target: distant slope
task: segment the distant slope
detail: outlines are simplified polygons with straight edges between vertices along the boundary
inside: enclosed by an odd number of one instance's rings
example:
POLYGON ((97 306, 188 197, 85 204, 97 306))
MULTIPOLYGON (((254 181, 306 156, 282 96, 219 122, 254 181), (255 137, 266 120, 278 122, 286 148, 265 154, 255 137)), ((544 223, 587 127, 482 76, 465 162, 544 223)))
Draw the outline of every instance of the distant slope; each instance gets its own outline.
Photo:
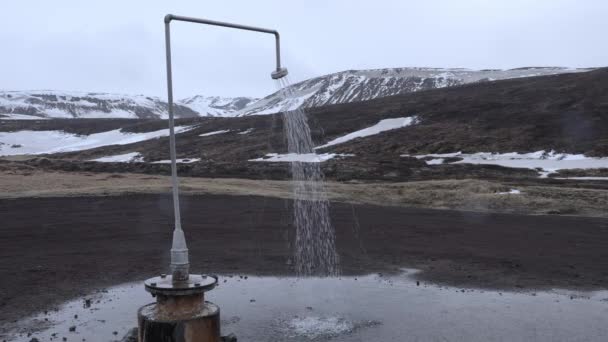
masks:
POLYGON ((177 103, 183 106, 188 107, 199 114, 199 116, 215 116, 228 117, 236 115, 241 110, 247 106, 257 101, 259 99, 247 97, 240 97, 230 98, 214 96, 207 97, 199 95, 195 96, 178 101, 177 103))
MULTIPOLYGON (((324 106, 310 109, 308 115, 313 138, 317 146, 327 145, 317 151, 371 156, 382 159, 392 159, 404 154, 499 152, 504 153, 514 152, 527 153, 541 150, 608 157, 608 67, 589 72, 504 80, 482 84, 476 83, 455 87, 410 93, 359 102, 324 106), (358 134, 356 139, 342 139, 360 130, 368 130, 384 119, 417 118, 410 124, 374 135, 358 134), (327 144, 339 139, 346 142, 327 144)), ((212 117, 180 119, 178 125, 197 126, 193 130, 182 134, 177 141, 179 158, 197 158, 219 161, 242 161, 262 157, 267 153, 283 153, 286 149, 281 114, 225 118, 212 117)), ((7 121, 0 125, 0 132, 61 130, 77 134, 93 134, 122 128, 129 132, 148 132, 166 128, 166 122, 154 120, 96 120, 90 123, 83 120, 41 120, 35 121, 7 121)), ((139 143, 137 151, 142 152, 151 161, 168 159, 166 140, 158 139, 139 143)), ((129 148, 117 149, 116 154, 135 151, 129 148)), ((109 151, 103 151, 98 157, 110 155, 109 151)))
POLYGON ((290 100, 291 104, 287 104, 281 93, 277 92, 262 99, 243 109, 237 116, 268 114, 279 112, 284 107, 292 110, 298 107, 309 108, 362 101, 426 90, 442 88, 470 83, 536 76, 587 71, 592 69, 574 69, 555 67, 530 67, 507 70, 478 70, 456 69, 420 68, 401 68, 366 70, 352 70, 336 73, 314 78, 291 85, 296 98, 290 100))
MULTIPOLYGON (((589 157, 608 157, 608 67, 588 72, 513 79, 421 91, 365 101, 316 107, 307 111, 312 135, 319 154, 337 154, 345 157, 329 159, 323 163, 326 177, 338 179, 368 179, 401 180, 455 178, 539 177, 539 172, 531 169, 513 169, 492 165, 439 164, 427 165, 425 161, 405 156, 460 152, 470 154, 482 152, 520 154, 541 151, 556 151, 550 157, 559 154, 583 154, 589 157)), ((227 118, 217 117, 180 118, 176 124, 193 128, 180 134, 176 141, 178 158, 195 162, 180 163, 180 174, 193 176, 267 178, 287 178, 288 169, 285 163, 252 162, 269 154, 286 152, 282 114, 227 118)), ((51 161, 44 158, 33 160, 26 167, 50 167, 66 170, 102 171, 107 172, 125 171, 155 173, 167 173, 164 162, 169 159, 168 137, 162 136, 154 139, 133 140, 131 144, 115 144, 49 155, 51 161), (136 154, 138 163, 94 163, 89 160, 136 154)), ((54 131, 68 132, 88 141, 93 135, 120 129, 125 138, 130 138, 130 134, 151 134, 166 129, 167 122, 156 120, 59 120, 4 120, 0 125, 0 143, 7 156, 26 149, 54 131)), ((607 171, 598 169, 589 175, 576 170, 580 176, 605 176, 607 171)), ((9 162, 0 157, 0 166, 9 162)))
MULTIPOLYGON (((18 119, 27 116, 31 118, 126 118, 155 119, 168 117, 167 103, 158 98, 141 95, 123 95, 102 93, 70 92, 46 91, 0 91, 0 116, 18 119)), ((197 113, 187 107, 180 105, 175 105, 175 112, 177 117, 196 117, 197 113)))
MULTIPOLYGON (((553 67, 523 68, 507 70, 484 70, 417 68, 404 68, 345 71, 314 78, 290 85, 296 97, 287 102, 278 91, 262 99, 243 97, 228 98, 213 96, 206 97, 199 95, 176 101, 175 112, 178 118, 205 116, 227 117, 270 114, 278 113, 281 109, 311 108, 329 105, 363 101, 425 90, 436 89, 471 83, 516 78, 588 71, 591 69, 572 69, 553 67)), ((168 119, 167 103, 156 97, 99 93, 46 91, 0 91, 0 119, 81 118, 117 118, 168 119)))
MULTIPOLYGON (((168 119, 167 103, 158 98, 141 95, 128 95, 99 93, 46 91, 0 91, 0 117, 13 119, 68 118, 125 118, 148 119, 168 119)), ((182 100, 176 102, 175 109, 176 116, 181 118, 201 116, 230 116, 257 99, 243 97, 233 98, 207 97, 199 95, 182 100)))

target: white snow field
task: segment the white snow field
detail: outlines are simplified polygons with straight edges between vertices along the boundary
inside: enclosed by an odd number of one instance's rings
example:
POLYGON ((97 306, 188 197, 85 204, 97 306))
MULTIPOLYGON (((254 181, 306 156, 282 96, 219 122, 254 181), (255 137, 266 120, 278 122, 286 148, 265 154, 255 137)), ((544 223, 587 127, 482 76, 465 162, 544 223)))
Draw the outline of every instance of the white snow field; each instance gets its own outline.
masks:
MULTIPOLYGON (((62 131, 33 131, 27 130, 12 132, 0 132, 0 156, 21 155, 25 154, 31 155, 78 151, 112 145, 124 145, 163 137, 169 135, 169 129, 164 129, 155 131, 139 133, 124 132, 120 129, 86 135, 79 135, 62 131)), ((175 128, 176 134, 185 132, 195 127, 193 126, 179 126, 175 128)))
POLYGON ((337 157, 344 157, 355 156, 351 154, 341 154, 329 153, 319 154, 313 153, 303 154, 289 153, 285 154, 269 153, 265 157, 252 159, 248 161, 265 162, 295 162, 314 163, 323 162, 331 159, 337 157))
POLYGON ((409 126, 418 122, 418 118, 415 116, 411 116, 409 117, 405 117, 386 119, 380 121, 376 124, 367 128, 359 130, 337 138, 323 145, 317 147, 314 149, 319 149, 343 143, 352 140, 359 138, 378 134, 382 132, 396 129, 409 126))
POLYGON ((515 152, 499 154, 501 153, 482 152, 471 154, 467 154, 459 152, 454 153, 436 154, 418 155, 412 156, 420 159, 428 157, 434 158, 426 161, 428 165, 442 164, 445 157, 459 157, 463 159, 450 164, 479 164, 498 165, 506 167, 519 168, 538 169, 541 178, 545 178, 550 174, 559 170, 570 169, 585 169, 608 168, 608 157, 588 157, 583 154, 575 154, 557 153, 554 151, 547 151, 541 150, 536 152, 526 153, 519 153, 515 152))

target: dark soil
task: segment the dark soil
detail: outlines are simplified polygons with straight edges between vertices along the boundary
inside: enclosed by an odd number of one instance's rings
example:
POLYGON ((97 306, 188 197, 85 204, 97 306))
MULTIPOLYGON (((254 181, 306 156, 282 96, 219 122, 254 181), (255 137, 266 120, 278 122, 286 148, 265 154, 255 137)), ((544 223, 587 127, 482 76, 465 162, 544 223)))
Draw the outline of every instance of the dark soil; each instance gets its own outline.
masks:
MULTIPOLYGON (((460 286, 512 289, 556 287, 593 289, 608 288, 608 220, 576 217, 531 216, 414 209, 333 203, 331 210, 343 272, 348 275, 374 272, 396 272, 402 267, 422 268, 421 279, 460 286)), ((7 322, 50 307, 64 300, 115 284, 142 279, 167 271, 172 224, 171 203, 166 195, 140 195, 117 197, 24 199, 0 201, 0 275, 0 322, 7 322)), ((293 273, 290 258, 292 251, 290 245, 294 235, 290 214, 291 201, 259 197, 217 196, 182 196, 184 226, 189 240, 193 272, 236 274, 284 275, 293 273)))

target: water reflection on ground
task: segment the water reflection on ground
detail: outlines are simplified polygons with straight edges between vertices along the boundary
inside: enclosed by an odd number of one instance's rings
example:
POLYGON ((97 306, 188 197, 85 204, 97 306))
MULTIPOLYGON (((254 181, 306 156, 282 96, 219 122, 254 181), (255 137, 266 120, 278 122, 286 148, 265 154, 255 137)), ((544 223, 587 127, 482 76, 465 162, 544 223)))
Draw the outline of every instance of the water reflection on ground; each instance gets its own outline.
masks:
MULTIPOLYGON (((397 276, 372 275, 359 277, 297 279, 293 278, 220 276, 220 286, 207 294, 207 299, 221 306, 222 334, 235 333, 241 341, 435 341, 571 341, 575 340, 596 341, 608 341, 608 291, 587 293, 558 290, 546 292, 505 292, 463 289, 418 283, 409 276, 413 270, 397 276)), ((67 303, 56 311, 42 313, 18 322, 19 331, 11 341, 29 341, 33 338, 43 341, 62 341, 64 337, 69 341, 107 341, 120 340, 128 330, 136 325, 136 312, 139 306, 153 301, 152 297, 144 291, 142 283, 131 283, 111 288, 67 303)))

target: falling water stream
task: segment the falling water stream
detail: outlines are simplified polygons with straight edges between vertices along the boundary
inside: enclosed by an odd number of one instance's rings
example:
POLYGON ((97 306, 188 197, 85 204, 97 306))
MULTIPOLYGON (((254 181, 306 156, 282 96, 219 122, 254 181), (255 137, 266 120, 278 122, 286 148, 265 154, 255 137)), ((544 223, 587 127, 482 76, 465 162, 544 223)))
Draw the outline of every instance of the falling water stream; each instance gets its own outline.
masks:
MULTIPOLYGON (((291 170, 293 181, 294 211, 294 225, 296 230, 294 259, 297 274, 303 276, 315 275, 320 276, 330 276, 339 274, 339 260, 335 245, 335 233, 329 215, 329 202, 326 196, 323 181, 323 174, 319 163, 311 162, 297 162, 291 162, 291 170)), ((284 127, 287 143, 288 153, 305 154, 315 153, 311 133, 306 114, 299 106, 288 79, 285 77, 277 81, 277 85, 285 102, 281 109, 284 119, 284 127)))

